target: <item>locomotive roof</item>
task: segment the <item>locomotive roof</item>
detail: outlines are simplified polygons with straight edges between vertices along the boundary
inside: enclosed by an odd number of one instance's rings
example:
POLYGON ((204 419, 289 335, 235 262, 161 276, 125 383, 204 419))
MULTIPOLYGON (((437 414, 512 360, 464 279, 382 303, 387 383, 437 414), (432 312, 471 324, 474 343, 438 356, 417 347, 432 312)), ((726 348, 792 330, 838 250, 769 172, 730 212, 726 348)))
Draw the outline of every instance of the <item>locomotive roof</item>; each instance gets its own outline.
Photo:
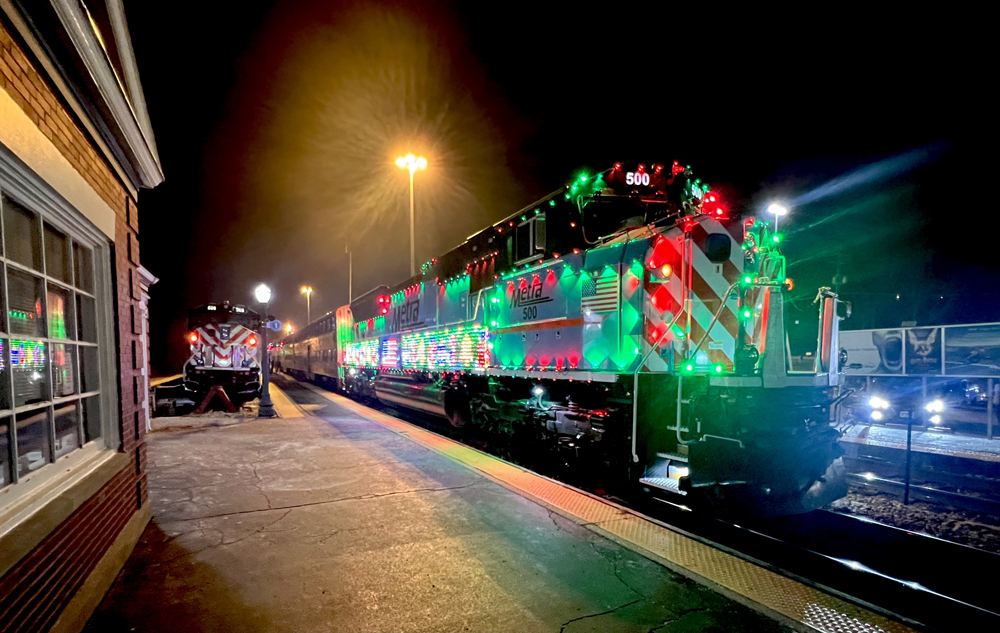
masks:
POLYGON ((219 304, 207 304, 192 308, 189 312, 189 328, 194 328, 207 323, 236 323, 256 330, 260 323, 260 314, 244 305, 232 305, 224 302, 219 304))

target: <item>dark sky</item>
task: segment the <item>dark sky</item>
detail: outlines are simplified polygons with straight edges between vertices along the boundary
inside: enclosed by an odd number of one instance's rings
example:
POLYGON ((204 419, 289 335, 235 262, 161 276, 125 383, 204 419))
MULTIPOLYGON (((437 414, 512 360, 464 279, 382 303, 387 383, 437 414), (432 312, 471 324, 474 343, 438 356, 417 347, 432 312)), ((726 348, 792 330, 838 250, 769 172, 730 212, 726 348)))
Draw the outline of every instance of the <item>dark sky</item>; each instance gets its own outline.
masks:
POLYGON ((849 280, 842 293, 856 305, 849 327, 893 326, 906 319, 928 324, 1000 320, 992 237, 1000 226, 989 200, 988 146, 995 150, 996 123, 986 118, 987 51, 969 16, 824 9, 798 13, 737 13, 641 3, 589 3, 297 2, 153 3, 130 1, 125 8, 167 182, 139 196, 142 261, 162 281, 152 289, 153 363, 160 373, 178 372, 187 352, 183 338, 187 308, 211 301, 249 302, 253 285, 266 280, 276 290, 272 313, 301 327, 306 319, 301 284, 314 286, 313 318, 347 302, 346 242, 354 250, 354 293, 407 277, 407 176, 392 161, 409 150, 428 156, 428 170, 417 173, 417 261, 445 251, 473 232, 555 189, 580 167, 607 168, 615 161, 683 161, 709 182, 725 187, 735 207, 757 213, 775 197, 799 202, 783 223, 795 290, 793 312, 806 326, 817 285, 828 285, 838 263, 849 280))

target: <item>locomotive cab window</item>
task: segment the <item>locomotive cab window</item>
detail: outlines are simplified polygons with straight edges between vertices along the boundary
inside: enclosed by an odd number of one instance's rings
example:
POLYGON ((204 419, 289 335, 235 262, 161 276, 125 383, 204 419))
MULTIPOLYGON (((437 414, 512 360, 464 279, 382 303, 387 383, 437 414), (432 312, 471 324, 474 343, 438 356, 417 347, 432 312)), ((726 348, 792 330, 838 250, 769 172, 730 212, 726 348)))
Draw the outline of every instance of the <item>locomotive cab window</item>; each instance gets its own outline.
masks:
POLYGON ((508 250, 513 250, 515 256, 513 261, 520 263, 532 259, 540 252, 544 252, 546 247, 546 231, 545 214, 540 214, 517 225, 514 235, 507 239, 513 242, 513 248, 508 250))

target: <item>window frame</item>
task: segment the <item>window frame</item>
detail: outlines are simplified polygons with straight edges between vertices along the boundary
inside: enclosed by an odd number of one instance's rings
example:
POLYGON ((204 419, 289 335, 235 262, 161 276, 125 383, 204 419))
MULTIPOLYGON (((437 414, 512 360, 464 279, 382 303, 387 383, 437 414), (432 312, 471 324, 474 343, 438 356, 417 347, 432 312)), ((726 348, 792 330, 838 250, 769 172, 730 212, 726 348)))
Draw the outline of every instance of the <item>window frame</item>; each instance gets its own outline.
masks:
POLYGON ((118 374, 115 356, 112 241, 54 190, 4 147, 0 144, 0 285, 4 309, 0 313, 0 337, 3 341, 3 364, 7 371, 3 378, 10 400, 0 412, 0 416, 8 426, 10 480, 1 487, 0 510, 34 486, 24 486, 27 482, 59 472, 53 465, 62 463, 83 451, 116 449, 120 446, 119 428, 118 374), (12 340, 31 340, 45 343, 47 359, 47 392, 43 401, 16 406, 13 369, 10 362, 12 340), (20 271, 42 281, 42 311, 45 321, 42 336, 15 334, 9 330, 9 270, 20 271), (24 413, 47 410, 48 439, 52 457, 44 467, 18 475, 17 416, 24 413), (4 209, 7 199, 34 215, 32 219, 40 235, 41 263, 39 271, 9 258, 6 243, 11 238, 3 220, 4 209), (68 265, 68 282, 49 275, 45 238, 46 225, 65 236, 68 265), (56 411, 69 403, 75 403, 78 446, 56 457, 56 411), (53 353, 55 343, 72 348, 73 395, 56 397, 53 353), (49 289, 57 289, 68 297, 65 313, 67 324, 66 338, 55 338, 50 331, 49 306, 49 289), (95 342, 84 341, 78 334, 79 315, 77 308, 77 295, 88 297, 94 304, 95 342), (97 348, 98 390, 84 392, 81 359, 84 347, 97 348), (98 400, 101 437, 87 442, 83 406, 84 400, 95 396, 98 400), (83 279, 78 281, 74 249, 77 245, 90 250, 92 292, 84 289, 83 279))
MULTIPOLYGON (((544 223, 546 220, 545 213, 540 213, 518 223, 511 232, 512 247, 511 260, 516 265, 521 265, 532 261, 539 257, 543 257, 547 246, 544 239, 541 245, 538 244, 538 231, 541 225, 538 224, 539 221, 544 223), (528 256, 519 258, 518 247, 520 229, 527 225, 528 227, 528 256)), ((548 238, 544 234, 543 238, 548 238)))

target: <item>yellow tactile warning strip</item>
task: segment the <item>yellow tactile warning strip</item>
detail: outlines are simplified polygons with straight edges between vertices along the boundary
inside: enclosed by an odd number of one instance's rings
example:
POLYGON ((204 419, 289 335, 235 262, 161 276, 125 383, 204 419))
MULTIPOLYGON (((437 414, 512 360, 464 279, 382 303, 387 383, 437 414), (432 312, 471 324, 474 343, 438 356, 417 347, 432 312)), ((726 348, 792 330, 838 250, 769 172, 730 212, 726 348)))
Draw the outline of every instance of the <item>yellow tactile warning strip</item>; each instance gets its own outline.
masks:
POLYGON ((304 416, 303 411, 279 388, 272 382, 269 385, 269 393, 275 409, 281 418, 296 418, 304 416))
POLYGON ((901 633, 915 631, 906 625, 847 602, 669 529, 632 511, 516 466, 447 438, 373 410, 337 394, 305 385, 335 403, 432 449, 487 476, 500 484, 593 530, 664 564, 672 569, 768 615, 783 620, 801 630, 812 630, 830 633, 901 633))

